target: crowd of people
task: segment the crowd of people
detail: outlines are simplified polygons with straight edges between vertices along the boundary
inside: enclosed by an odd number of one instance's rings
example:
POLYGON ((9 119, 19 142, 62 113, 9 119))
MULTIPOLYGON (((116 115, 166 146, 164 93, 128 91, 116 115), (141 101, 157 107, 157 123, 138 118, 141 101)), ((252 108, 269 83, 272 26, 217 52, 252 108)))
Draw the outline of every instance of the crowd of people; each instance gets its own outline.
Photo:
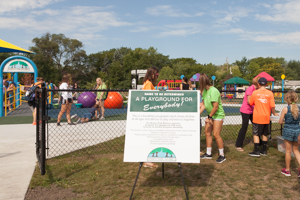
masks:
MULTIPOLYGON (((244 152, 243 144, 250 120, 252 124, 252 130, 254 146, 253 152, 249 152, 249 156, 254 157, 267 156, 268 139, 269 131, 269 126, 271 113, 275 116, 280 116, 275 110, 275 104, 273 92, 267 89, 267 80, 263 77, 257 77, 253 79, 253 83, 246 91, 240 111, 242 116, 242 126, 238 134, 236 142, 236 150, 240 152, 244 152)), ((200 115, 205 109, 208 114, 205 120, 206 152, 199 157, 202 159, 212 159, 212 133, 215 138, 219 151, 219 155, 216 161, 217 164, 226 161, 223 141, 221 136, 221 132, 225 116, 225 113, 222 105, 220 92, 215 87, 211 85, 209 78, 206 74, 200 74, 199 82, 200 98, 200 115)), ((284 125, 282 137, 283 137, 286 150, 285 157, 286 167, 280 171, 284 176, 291 176, 290 161, 291 163, 291 153, 293 152, 300 167, 300 156, 299 150, 300 138, 300 121, 299 108, 297 104, 298 100, 298 96, 296 92, 290 90, 285 96, 285 100, 288 106, 283 109, 279 119, 279 123, 284 125)), ((143 89, 148 90, 154 90, 158 73, 156 68, 150 67, 144 79, 143 89)), ((187 78, 183 76, 182 83, 180 86, 180 90, 189 90, 193 89, 193 85, 189 84, 187 78)), ((144 167, 157 167, 156 163, 144 163, 144 167)), ((299 169, 298 177, 300 178, 300 168, 299 169)), ((201 126, 201 119, 200 121, 200 128, 201 126)))
MULTIPOLYGON (((238 133, 235 146, 237 151, 244 152, 243 144, 250 120, 252 124, 252 130, 254 147, 252 152, 248 155, 254 157, 267 156, 268 139, 270 118, 271 114, 275 116, 280 116, 275 110, 275 104, 273 92, 267 89, 267 81, 263 76, 254 78, 251 86, 247 88, 240 110, 242 119, 242 126, 238 133)), ((220 91, 211 84, 207 75, 203 73, 199 77, 200 103, 200 114, 206 110, 207 114, 205 122, 206 152, 199 157, 202 159, 212 159, 212 152, 213 134, 218 147, 218 157, 215 162, 220 163, 226 161, 223 140, 221 136, 222 127, 225 117, 225 113, 222 104, 220 91)), ((297 106, 298 96, 294 91, 289 91, 285 96, 285 100, 288 106, 282 110, 279 120, 279 124, 284 124, 283 133, 284 142, 286 149, 285 155, 286 167, 280 172, 287 176, 291 176, 290 168, 291 154, 293 152, 300 166, 300 155, 299 151, 300 137, 300 122, 299 107, 297 106)), ((104 115, 105 113, 104 102, 107 97, 107 92, 100 91, 96 93, 95 105, 86 113, 81 118, 76 115, 70 116, 73 100, 78 100, 79 92, 75 90, 79 88, 78 84, 70 85, 70 75, 63 75, 61 83, 59 85, 59 89, 62 90, 59 96, 59 101, 61 108, 57 118, 57 126, 61 126, 60 122, 64 113, 66 114, 68 125, 76 125, 70 120, 75 117, 78 123, 85 123, 89 121, 94 117, 104 121, 104 115), (71 91, 67 90, 74 89, 71 91)), ((155 87, 158 75, 158 68, 152 67, 148 69, 143 81, 143 90, 155 90, 155 87)), ((12 80, 8 81, 4 76, 3 84, 6 89, 5 95, 7 99, 7 104, 10 104, 10 94, 16 86, 12 80)), ((196 87, 184 76, 179 90, 191 90, 196 87)), ((95 87, 92 89, 99 90, 107 90, 106 85, 101 78, 97 78, 95 87)), ((35 103, 31 105, 33 113, 33 125, 36 124, 36 107, 35 103)), ((35 85, 39 86, 46 81, 42 77, 38 77, 35 85)), ((156 163, 144 163, 144 167, 157 167, 156 163)), ((300 178, 300 168, 298 176, 300 178)))
MULTIPOLYGON (((66 74, 67 75, 63 75, 62 80, 59 86, 60 91, 61 90, 65 90, 60 93, 59 98, 59 102, 61 105, 61 109, 58 115, 57 124, 57 126, 61 126, 61 119, 64 113, 66 113, 66 117, 67 119, 68 125, 77 125, 71 121, 71 119, 76 118, 77 120, 77 124, 80 123, 84 123, 90 121, 94 116, 97 120, 97 118, 101 120, 105 120, 104 113, 105 115, 104 101, 106 100, 107 96, 107 92, 100 91, 96 93, 95 105, 91 108, 90 108, 89 112, 84 114, 81 118, 76 115, 78 114, 75 114, 71 116, 71 110, 73 102, 73 101, 78 99, 79 93, 79 92, 75 90, 80 88, 76 82, 73 86, 70 86, 70 76, 66 74), (68 90, 72 90, 73 91, 68 91, 68 90)), ((97 78, 95 87, 92 89, 99 90, 106 90, 107 88, 106 84, 103 82, 101 78, 97 78)))

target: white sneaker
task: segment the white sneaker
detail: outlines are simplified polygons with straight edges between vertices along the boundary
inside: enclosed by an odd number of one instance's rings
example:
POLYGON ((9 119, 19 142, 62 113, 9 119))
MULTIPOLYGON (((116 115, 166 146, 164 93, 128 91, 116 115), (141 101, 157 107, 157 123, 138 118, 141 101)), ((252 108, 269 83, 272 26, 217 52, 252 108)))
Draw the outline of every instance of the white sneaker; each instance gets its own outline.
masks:
POLYGON ((98 116, 97 114, 97 118, 100 119, 100 115, 101 117, 100 113, 98 116))
POLYGON ((81 123, 81 119, 78 119, 77 122, 77 124, 81 123))
POLYGON ((103 117, 101 117, 100 120, 105 120, 105 118, 103 117))
POLYGON ((71 116, 71 119, 75 118, 76 116, 77 118, 77 114, 75 114, 71 116))

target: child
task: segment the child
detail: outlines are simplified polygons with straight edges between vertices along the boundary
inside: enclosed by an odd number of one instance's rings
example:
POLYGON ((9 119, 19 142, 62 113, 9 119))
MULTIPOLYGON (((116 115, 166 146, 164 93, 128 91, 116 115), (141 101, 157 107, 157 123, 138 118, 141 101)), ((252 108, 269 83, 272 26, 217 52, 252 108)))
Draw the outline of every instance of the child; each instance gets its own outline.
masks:
MULTIPOLYGON (((98 107, 99 109, 99 104, 96 103, 92 108, 90 108, 89 112, 84 114, 82 118, 77 117, 77 124, 80 123, 85 123, 92 119, 95 115, 95 113, 97 110, 98 107)), ((76 114, 71 117, 75 116, 73 117, 77 116, 76 114)))
POLYGON ((253 106, 254 104, 253 119, 253 133, 254 147, 254 151, 248 154, 251 156, 258 157, 260 157, 260 155, 267 156, 267 144, 269 132, 268 130, 269 128, 271 110, 274 116, 279 116, 279 114, 275 112, 275 106, 274 97, 272 92, 266 89, 267 82, 266 78, 263 77, 258 80, 258 88, 260 89, 253 91, 253 92, 250 99, 249 105, 253 106), (260 152, 259 149, 259 137, 262 136, 262 142, 263 146, 260 152))
MULTIPOLYGON (((299 165, 300 165, 300 154, 298 149, 299 145, 297 141, 300 133, 300 127, 299 122, 300 124, 299 108, 296 104, 298 100, 298 98, 297 94, 293 91, 289 91, 285 96, 285 100, 288 104, 288 106, 283 109, 279 120, 279 124, 281 124, 285 123, 283 130, 283 134, 282 136, 284 139, 285 149, 286 147, 285 158, 286 168, 282 169, 281 173, 285 175, 286 176, 291 176, 290 170, 291 154, 292 150, 294 154, 295 155, 299 165)), ((300 168, 299 170, 298 176, 300 179, 300 168)))

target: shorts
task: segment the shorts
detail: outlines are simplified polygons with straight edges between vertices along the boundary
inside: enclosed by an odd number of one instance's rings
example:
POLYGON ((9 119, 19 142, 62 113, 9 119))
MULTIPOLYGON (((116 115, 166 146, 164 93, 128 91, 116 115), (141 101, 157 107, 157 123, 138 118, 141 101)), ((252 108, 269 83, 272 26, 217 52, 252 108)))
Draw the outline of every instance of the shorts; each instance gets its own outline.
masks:
POLYGON ((223 118, 221 119, 211 119, 214 121, 223 121, 225 119, 223 118))
POLYGON ((294 127, 293 126, 289 126, 286 124, 283 129, 283 133, 282 135, 283 139, 293 142, 297 142, 298 141, 298 137, 300 134, 300 132, 298 126, 294 127))
POLYGON ((92 118, 92 114, 90 113, 85 113, 83 116, 83 118, 88 118, 90 121, 92 118))
POLYGON ((97 101, 102 101, 103 103, 105 99, 100 99, 102 100, 97 99, 97 101))
POLYGON ((253 135, 256 136, 263 136, 261 135, 268 136, 269 134, 269 124, 257 124, 253 123, 253 135))
POLYGON ((62 104, 66 104, 68 100, 68 103, 72 103, 72 98, 68 98, 67 100, 61 97, 60 102, 62 104))

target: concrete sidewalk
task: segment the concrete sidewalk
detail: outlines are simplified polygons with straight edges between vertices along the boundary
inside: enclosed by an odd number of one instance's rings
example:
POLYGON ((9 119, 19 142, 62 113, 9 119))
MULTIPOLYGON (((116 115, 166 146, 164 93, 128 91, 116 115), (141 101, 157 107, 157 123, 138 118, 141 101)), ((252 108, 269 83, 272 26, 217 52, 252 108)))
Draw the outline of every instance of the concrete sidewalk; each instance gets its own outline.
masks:
POLYGON ((37 127, 30 124, 23 124, 21 125, 0 125, 0 191, 0 200, 23 200, 27 191, 31 178, 35 168, 37 159, 35 153, 35 128, 37 127))

